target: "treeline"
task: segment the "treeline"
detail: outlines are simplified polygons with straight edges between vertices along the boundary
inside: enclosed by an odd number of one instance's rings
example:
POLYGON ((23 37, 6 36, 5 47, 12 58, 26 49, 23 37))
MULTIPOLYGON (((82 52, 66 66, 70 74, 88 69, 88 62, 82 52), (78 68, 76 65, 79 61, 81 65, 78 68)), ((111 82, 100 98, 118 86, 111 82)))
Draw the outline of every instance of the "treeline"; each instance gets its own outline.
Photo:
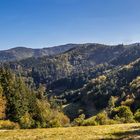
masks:
POLYGON ((31 88, 25 84, 25 83, 23 79, 20 75, 16 76, 12 71, 7 68, 1 67, 0 70, 0 129, 5 128, 18 128, 16 127, 25 128, 33 128, 44 127, 42 128, 51 127, 55 127, 68 125, 69 121, 68 117, 64 115, 61 111, 61 109, 57 106, 54 107, 53 102, 50 104, 46 96, 45 89, 45 87, 41 85, 36 89, 31 88))
POLYGON ((111 97, 109 101, 108 107, 105 109, 101 111, 96 115, 88 119, 85 119, 85 115, 83 114, 79 115, 79 117, 75 119, 74 118, 73 125, 78 126, 85 126, 102 125, 119 124, 122 123, 133 123, 140 122, 140 108, 138 109, 134 112, 133 113, 129 106, 119 105, 121 106, 115 107, 115 105, 116 99, 113 97, 111 97))

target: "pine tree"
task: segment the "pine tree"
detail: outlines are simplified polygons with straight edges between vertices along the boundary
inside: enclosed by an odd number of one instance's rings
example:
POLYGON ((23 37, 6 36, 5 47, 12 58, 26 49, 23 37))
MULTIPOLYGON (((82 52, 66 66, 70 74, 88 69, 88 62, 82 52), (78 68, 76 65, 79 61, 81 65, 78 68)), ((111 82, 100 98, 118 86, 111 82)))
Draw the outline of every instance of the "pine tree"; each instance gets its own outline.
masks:
POLYGON ((0 71, 1 71, 0 76, 0 82, 2 85, 3 90, 3 94, 5 95, 7 101, 6 106, 6 118, 10 120, 15 122, 19 122, 21 117, 27 112, 29 111, 29 106, 28 95, 30 91, 29 90, 23 81, 21 77, 18 77, 13 74, 9 69, 3 68, 0 71))
POLYGON ((20 122, 19 121, 22 116, 24 116, 25 113, 28 112, 28 103, 29 105, 28 98, 28 91, 29 93, 28 89, 25 84, 21 78, 22 77, 16 77, 15 88, 14 86, 15 91, 14 96, 12 97, 13 99, 13 103, 12 101, 14 108, 14 110, 15 111, 11 112, 13 120, 16 121, 20 122))
POLYGON ((3 89, 3 94, 6 98, 6 118, 9 119, 12 117, 12 114, 11 114, 14 110, 14 104, 15 100, 13 99, 14 95, 15 92, 14 92, 15 76, 15 75, 10 72, 11 71, 7 69, 9 68, 3 68, 3 66, 0 70, 0 82, 3 89))
POLYGON ((0 119, 4 119, 5 117, 6 102, 5 97, 3 95, 3 90, 1 84, 0 86, 0 119))

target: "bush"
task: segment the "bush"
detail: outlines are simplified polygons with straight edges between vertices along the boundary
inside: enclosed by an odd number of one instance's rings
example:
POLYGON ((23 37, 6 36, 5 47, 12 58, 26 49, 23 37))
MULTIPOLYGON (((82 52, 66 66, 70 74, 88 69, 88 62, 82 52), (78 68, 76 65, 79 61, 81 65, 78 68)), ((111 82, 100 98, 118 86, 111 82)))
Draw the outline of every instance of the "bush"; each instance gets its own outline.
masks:
POLYGON ((120 122, 116 121, 118 120, 108 119, 106 122, 107 125, 118 124, 120 122))
POLYGON ((85 126, 93 126, 97 125, 97 122, 95 121, 95 117, 94 119, 88 119, 83 121, 82 125, 85 126))
POLYGON ((61 112, 61 114, 59 111, 59 119, 62 126, 68 126, 70 123, 70 119, 65 115, 61 112))
POLYGON ((49 121, 49 127, 61 127, 62 126, 59 120, 55 118, 55 119, 49 121))
POLYGON ((82 114, 80 115, 79 116, 79 117, 74 119, 74 120, 73 124, 77 126, 82 126, 84 122, 85 116, 86 115, 82 114))
POLYGON ((81 119, 83 117, 79 116, 79 118, 76 118, 75 121, 76 122, 75 125, 84 126, 92 126, 99 125, 103 125, 107 124, 108 125, 113 124, 117 124, 117 121, 110 119, 108 117, 106 112, 102 112, 98 114, 96 114, 98 115, 85 120, 81 119))
POLYGON ((140 109, 138 109, 134 115, 134 119, 139 122, 140 122, 140 109))
POLYGON ((58 127, 65 126, 69 125, 70 121, 70 119, 65 115, 61 112, 55 110, 56 111, 51 112, 54 113, 52 114, 56 116, 53 116, 52 121, 55 122, 56 126, 53 127, 58 127))
POLYGON ((51 118, 50 119, 47 123, 47 127, 57 127, 68 126, 70 122, 69 118, 61 112, 60 112, 57 110, 52 110, 51 114, 51 118))
POLYGON ((35 128, 41 128, 41 125, 39 121, 35 121, 35 128))
POLYGON ((133 114, 131 111, 129 107, 125 106, 120 106, 115 108, 114 108, 111 113, 111 115, 113 118, 113 119, 122 123, 129 123, 134 122, 134 121, 133 117, 134 119, 133 114))
POLYGON ((19 127, 20 129, 19 124, 12 122, 8 120, 0 120, 0 129, 19 129, 19 127))
POLYGON ((98 125, 103 125, 107 124, 108 119, 109 119, 106 112, 102 112, 98 114, 97 113, 95 120, 96 121, 98 125))
POLYGON ((24 116, 20 118, 20 124, 21 128, 25 129, 30 128, 32 128, 34 124, 34 120, 32 118, 29 113, 25 113, 25 115, 24 116))

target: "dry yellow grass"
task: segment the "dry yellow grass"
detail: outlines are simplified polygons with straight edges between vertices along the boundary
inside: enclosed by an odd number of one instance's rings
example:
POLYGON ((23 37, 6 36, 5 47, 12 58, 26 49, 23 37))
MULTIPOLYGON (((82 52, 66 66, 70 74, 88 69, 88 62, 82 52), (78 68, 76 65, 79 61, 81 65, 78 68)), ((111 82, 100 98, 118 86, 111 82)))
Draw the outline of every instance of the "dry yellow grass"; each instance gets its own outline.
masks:
POLYGON ((15 130, 5 131, 1 130, 0 133, 0 140, 83 140, 110 139, 132 139, 137 138, 135 139, 140 139, 139 134, 140 136, 140 124, 136 123, 134 124, 120 124, 114 125, 96 126, 76 127, 60 128, 44 129, 40 129, 22 130, 15 130))

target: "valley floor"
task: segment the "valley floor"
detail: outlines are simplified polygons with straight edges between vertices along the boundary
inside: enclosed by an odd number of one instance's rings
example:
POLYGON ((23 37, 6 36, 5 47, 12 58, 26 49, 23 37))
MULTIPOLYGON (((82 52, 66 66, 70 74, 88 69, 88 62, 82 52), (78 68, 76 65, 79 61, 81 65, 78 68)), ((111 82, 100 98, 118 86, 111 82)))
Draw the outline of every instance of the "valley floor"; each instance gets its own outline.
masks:
POLYGON ((135 139, 140 139, 140 125, 139 123, 135 123, 133 124, 121 124, 113 125, 95 126, 77 127, 60 128, 42 129, 21 130, 10 130, 6 131, 4 130, 0 130, 0 140, 85 140, 104 139, 122 139, 126 140, 135 139))

